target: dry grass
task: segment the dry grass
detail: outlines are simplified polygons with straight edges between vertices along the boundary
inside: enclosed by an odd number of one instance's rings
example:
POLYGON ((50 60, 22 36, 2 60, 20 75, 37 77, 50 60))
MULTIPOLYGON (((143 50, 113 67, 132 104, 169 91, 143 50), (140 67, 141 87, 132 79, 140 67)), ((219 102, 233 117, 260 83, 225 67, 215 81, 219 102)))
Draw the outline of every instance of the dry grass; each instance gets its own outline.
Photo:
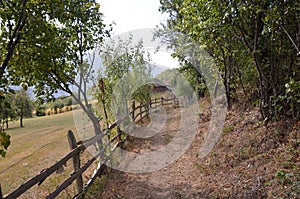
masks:
MULTIPOLYGON (((10 123, 10 129, 6 130, 11 137, 11 144, 5 158, 0 158, 0 180, 2 187, 2 191, 4 195, 10 192, 44 169, 52 165, 70 151, 67 138, 67 131, 71 129, 78 138, 73 118, 73 111, 60 114, 42 117, 27 119, 24 122, 25 128, 20 128, 18 122, 10 123)), ((20 198, 42 198, 50 192, 72 173, 72 162, 68 162, 67 166, 63 172, 59 174, 55 174, 44 182, 41 186, 35 186, 20 198)), ((74 195, 74 187, 71 187, 62 194, 59 198, 68 198, 74 195)), ((84 154, 84 159, 87 159, 88 154, 84 154)))
MULTIPOLYGON (((300 189, 300 121, 296 124, 292 124, 287 121, 270 122, 265 125, 259 114, 259 110, 254 107, 244 110, 240 110, 241 104, 234 106, 232 111, 228 112, 224 128, 218 142, 207 156, 200 159, 198 156, 200 148, 204 139, 204 135, 208 131, 210 119, 209 102, 205 100, 200 103, 200 120, 198 133, 189 149, 178 159, 174 163, 163 169, 149 173, 140 173, 142 174, 128 173, 114 170, 109 174, 102 190, 93 194, 88 198, 100 198, 104 199, 119 198, 129 199, 136 198, 223 198, 272 198, 282 199, 299 198, 300 189)), ((126 150, 133 151, 137 154, 153 150, 157 150, 157 146, 161 148, 160 144, 166 144, 161 141, 172 139, 172 133, 176 128, 176 124, 180 118, 174 118, 166 127, 166 132, 149 143, 150 139, 155 139, 155 136, 145 139, 136 139, 131 142, 126 144, 126 150), (168 132, 171 136, 166 136, 168 132)), ((169 114, 175 116, 175 112, 169 114)))

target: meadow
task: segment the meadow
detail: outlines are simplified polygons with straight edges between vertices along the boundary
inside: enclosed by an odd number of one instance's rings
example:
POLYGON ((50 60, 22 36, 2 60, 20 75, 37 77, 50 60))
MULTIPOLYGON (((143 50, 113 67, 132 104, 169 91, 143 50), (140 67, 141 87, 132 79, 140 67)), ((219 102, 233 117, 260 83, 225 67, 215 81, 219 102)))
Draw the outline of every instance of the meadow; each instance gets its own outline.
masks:
MULTIPOLYGON (((70 151, 67 136, 68 130, 72 130, 77 138, 76 129, 74 122, 73 116, 74 111, 48 116, 31 118, 24 120, 24 128, 19 128, 19 121, 10 122, 9 127, 6 131, 11 137, 11 144, 7 152, 6 158, 0 158, 0 180, 2 188, 2 191, 4 195, 10 192, 35 175, 39 174, 39 172, 53 164, 70 151)), ((41 198, 48 194, 66 177, 70 175, 72 168, 72 163, 69 162, 63 173, 56 174, 52 177, 48 179, 39 187, 34 187, 21 197, 23 198, 41 198)), ((67 198, 67 195, 72 195, 72 188, 69 189, 60 197, 67 198)))

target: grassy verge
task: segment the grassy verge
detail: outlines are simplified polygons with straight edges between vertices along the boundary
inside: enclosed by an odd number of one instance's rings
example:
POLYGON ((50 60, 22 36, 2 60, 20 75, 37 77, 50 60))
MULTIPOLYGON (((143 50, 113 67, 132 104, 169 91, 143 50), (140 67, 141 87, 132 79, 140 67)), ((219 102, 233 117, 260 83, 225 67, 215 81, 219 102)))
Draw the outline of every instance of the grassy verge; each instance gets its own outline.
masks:
MULTIPOLYGON (((20 128, 18 122, 10 123, 10 128, 6 131, 11 137, 11 145, 8 150, 6 157, 0 159, 0 180, 2 187, 3 194, 7 194, 19 186, 30 178, 38 174, 39 172, 53 164, 70 151, 67 138, 67 131, 72 130, 76 135, 76 129, 74 123, 72 111, 60 114, 35 118, 27 119, 24 120, 25 128, 20 128)), ((59 174, 55 174, 48 180, 39 187, 35 187, 26 193, 22 198, 41 198, 54 189, 58 184, 61 181, 70 174, 72 164, 70 161, 64 172, 59 174)), ((71 195, 70 190, 68 190, 63 197, 65 198, 69 195, 71 195)))

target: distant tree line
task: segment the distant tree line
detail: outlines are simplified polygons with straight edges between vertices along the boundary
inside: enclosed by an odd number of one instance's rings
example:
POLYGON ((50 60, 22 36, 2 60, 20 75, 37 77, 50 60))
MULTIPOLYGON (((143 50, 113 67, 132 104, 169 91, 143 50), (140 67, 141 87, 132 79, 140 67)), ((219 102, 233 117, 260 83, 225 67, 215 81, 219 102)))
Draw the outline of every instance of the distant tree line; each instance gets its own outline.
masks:
POLYGON ((62 96, 55 99, 42 104, 37 104, 36 109, 36 116, 42 116, 56 114, 64 112, 71 111, 72 109, 72 97, 68 96, 62 96))
POLYGON ((5 99, 1 102, 0 107, 0 114, 1 128, 9 129, 9 121, 20 120, 20 127, 24 127, 23 118, 32 118, 35 109, 36 116, 42 116, 64 112, 71 111, 72 109, 72 98, 67 96, 62 96, 56 99, 43 104, 42 105, 35 102, 29 97, 28 93, 24 90, 17 90, 5 96, 5 99))

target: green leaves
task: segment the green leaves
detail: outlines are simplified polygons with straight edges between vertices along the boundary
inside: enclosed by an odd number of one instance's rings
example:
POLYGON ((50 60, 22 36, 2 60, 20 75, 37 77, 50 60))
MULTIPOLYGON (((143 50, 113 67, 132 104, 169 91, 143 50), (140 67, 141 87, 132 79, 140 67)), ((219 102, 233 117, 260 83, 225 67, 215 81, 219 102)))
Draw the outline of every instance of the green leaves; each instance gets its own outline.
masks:
POLYGON ((107 29, 103 22, 99 4, 94 0, 69 0, 64 2, 57 0, 10 0, 10 1, 0 1, 0 88, 1 99, 1 92, 5 93, 10 84, 31 86, 35 87, 35 94, 43 100, 47 98, 51 99, 57 90, 62 90, 72 95, 73 94, 70 86, 74 84, 76 75, 80 73, 87 54, 101 44, 103 38, 108 37, 111 28, 107 29))
MULTIPOLYGON (((299 67, 297 64, 297 54, 299 51, 299 14, 300 4, 290 1, 270 1, 266 0, 249 2, 241 1, 194 0, 162 0, 160 10, 169 14, 168 24, 166 28, 184 35, 195 43, 204 46, 206 51, 212 56, 222 72, 222 76, 227 92, 227 98, 238 96, 234 92, 238 89, 242 89, 246 96, 254 90, 260 94, 259 99, 262 111, 263 116, 273 115, 272 104, 270 100, 274 96, 284 96, 286 90, 289 94, 294 91, 291 89, 285 89, 285 78, 293 78, 299 82, 299 75, 296 77, 293 73, 299 74, 299 67)), ((170 37, 172 42, 172 46, 175 47, 177 57, 182 60, 186 56, 180 56, 180 52, 184 48, 180 45, 175 45, 179 38, 170 37)), ((283 103, 290 103, 286 101, 283 103)))
POLYGON ((119 38, 110 40, 100 51, 100 55, 102 59, 103 67, 102 71, 100 73, 100 78, 105 84, 105 93, 102 92, 100 88, 96 93, 98 99, 105 94, 105 102, 108 106, 107 107, 111 108, 113 113, 116 113, 120 107, 124 109, 124 113, 129 110, 127 102, 133 98, 141 102, 145 102, 150 99, 149 85, 145 85, 151 76, 151 68, 149 55, 143 51, 143 45, 142 41, 135 43, 133 41, 132 34, 124 40, 119 38))
POLYGON ((0 131, 0 156, 4 157, 6 154, 6 149, 7 151, 9 144, 10 146, 10 136, 4 132, 2 131, 0 131))
MULTIPOLYGON (((52 98, 56 90, 60 89, 70 93, 69 85, 73 84, 83 62, 88 52, 92 50, 101 43, 104 37, 109 36, 109 30, 106 30, 102 18, 103 14, 99 11, 100 5, 93 0, 88 0, 66 1, 62 4, 61 1, 47 1, 35 5, 35 1, 30 1, 26 6, 28 13, 28 20, 22 33, 22 37, 19 44, 16 48, 14 57, 10 61, 8 71, 15 84, 25 84, 36 87, 35 93, 42 98, 52 98)), ((8 6, 7 10, 10 11, 8 6)))

